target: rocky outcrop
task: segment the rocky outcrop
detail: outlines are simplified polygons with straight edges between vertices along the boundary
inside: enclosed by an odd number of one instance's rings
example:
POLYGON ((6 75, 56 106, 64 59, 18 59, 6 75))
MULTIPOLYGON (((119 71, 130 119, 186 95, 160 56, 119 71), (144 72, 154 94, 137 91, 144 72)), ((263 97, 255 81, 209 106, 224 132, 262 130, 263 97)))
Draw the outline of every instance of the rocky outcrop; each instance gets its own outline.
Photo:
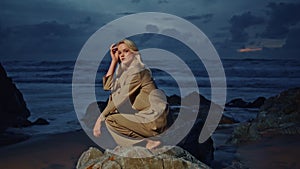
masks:
POLYGON ((27 107, 22 94, 17 88, 15 84, 12 81, 12 79, 8 77, 6 72, 1 64, 0 65, 0 116, 1 114, 0 123, 0 132, 3 132, 6 128, 11 127, 17 127, 26 126, 32 124, 27 119, 30 115, 30 113, 27 107))
POLYGON ((264 103, 266 99, 267 98, 262 97, 258 97, 257 99, 252 102, 247 102, 240 98, 237 98, 232 100, 225 104, 227 105, 224 106, 228 107, 232 107, 247 108, 260 108, 264 103))
MULTIPOLYGON (((210 106, 217 111, 221 113, 223 109, 218 105, 205 98, 205 97, 200 94, 196 92, 193 92, 182 99, 184 103, 187 103, 185 106, 190 107, 194 106, 189 104, 188 103, 195 97, 199 97, 200 99, 200 105, 198 113, 198 115, 200 115, 202 116, 197 118, 200 118, 205 119, 209 110, 210 106)), ((181 104, 181 97, 180 97, 176 95, 172 95, 167 97, 168 102, 171 106, 176 106, 176 108, 172 108, 171 110, 172 116, 175 116, 176 119, 176 116, 177 118, 176 113, 178 113, 180 108, 178 106, 182 105, 181 104)), ((223 114, 221 119, 219 123, 222 124, 233 124, 238 122, 234 119, 223 114)), ((174 117, 173 118, 173 119, 167 120, 172 122, 175 120, 174 117)))
POLYGON ((165 169, 187 169, 185 168, 194 169, 208 169, 209 167, 203 163, 199 161, 194 157, 186 151, 178 147, 162 147, 151 151, 145 148, 137 146, 132 147, 117 147, 113 150, 107 150, 103 153, 99 150, 95 148, 91 148, 82 154, 77 163, 76 169, 102 169, 106 168, 125 169, 138 169, 142 168, 165 169))
POLYGON ((300 134, 300 88, 294 88, 281 92, 279 95, 268 98, 265 102, 261 107, 259 112, 257 118, 251 122, 244 123, 235 128, 231 141, 234 143, 239 143, 247 141, 256 140, 262 137, 267 135, 284 134, 300 134))
POLYGON ((38 119, 31 123, 31 125, 49 125, 50 123, 46 120, 42 118, 38 118, 38 119))
POLYGON ((172 95, 167 97, 167 102, 171 104, 171 105, 175 105, 180 106, 181 104, 181 97, 180 97, 177 95, 172 95))
MULTIPOLYGON (((197 116, 194 124, 190 131, 187 134, 182 141, 177 144, 179 146, 190 153, 199 160, 203 162, 209 166, 214 158, 214 152, 213 141, 211 137, 208 138, 205 142, 201 143, 199 143, 199 138, 201 133, 203 129, 204 123, 208 114, 209 108, 214 109, 215 112, 220 112, 221 114, 222 110, 221 107, 213 103, 207 99, 203 96, 196 92, 193 92, 182 99, 182 104, 181 106, 185 107, 186 110, 181 113, 197 113, 197 116), (200 98, 200 105, 198 110, 194 110, 195 105, 192 105, 192 104, 196 98, 200 98)), ((174 112, 170 111, 170 116, 173 116, 173 119, 176 119, 178 114, 174 112)), ((176 131, 175 133, 175 138, 176 136, 176 131)))

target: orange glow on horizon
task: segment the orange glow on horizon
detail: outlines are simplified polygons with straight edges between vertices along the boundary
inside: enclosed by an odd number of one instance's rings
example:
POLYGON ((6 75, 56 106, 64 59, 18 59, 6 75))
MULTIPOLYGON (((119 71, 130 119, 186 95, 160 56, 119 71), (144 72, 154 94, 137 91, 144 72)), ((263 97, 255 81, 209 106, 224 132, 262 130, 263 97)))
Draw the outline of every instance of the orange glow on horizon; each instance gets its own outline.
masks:
POLYGON ((239 49, 236 51, 241 52, 251 52, 264 50, 261 48, 242 48, 244 49, 239 49))

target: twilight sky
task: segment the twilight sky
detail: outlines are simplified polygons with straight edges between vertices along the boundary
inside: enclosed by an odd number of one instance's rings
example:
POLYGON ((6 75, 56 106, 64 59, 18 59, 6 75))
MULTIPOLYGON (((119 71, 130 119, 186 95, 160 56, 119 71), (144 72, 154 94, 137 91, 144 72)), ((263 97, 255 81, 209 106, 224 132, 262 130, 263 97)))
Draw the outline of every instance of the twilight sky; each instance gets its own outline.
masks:
POLYGON ((95 0, 28 0, 24 1, 14 0, 0 0, 0 60, 75 60, 82 47, 89 37, 102 26, 111 21, 120 17, 130 14, 142 12, 162 12, 172 14, 186 19, 194 24, 206 34, 217 50, 221 58, 230 58, 251 57, 267 59, 282 58, 299 58, 300 51, 299 47, 300 29, 300 0, 191 0, 187 1, 181 0, 124 0, 120 1, 114 0, 107 1, 95 0))

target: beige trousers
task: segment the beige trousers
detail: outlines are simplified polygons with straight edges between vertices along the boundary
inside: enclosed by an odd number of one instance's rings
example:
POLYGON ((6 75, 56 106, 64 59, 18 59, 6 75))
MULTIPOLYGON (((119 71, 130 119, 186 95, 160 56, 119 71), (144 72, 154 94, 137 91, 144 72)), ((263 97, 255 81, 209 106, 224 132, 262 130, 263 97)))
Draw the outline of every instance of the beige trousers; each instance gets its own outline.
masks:
POLYGON ((156 136, 164 131, 164 127, 157 130, 156 127, 157 121, 161 121, 162 118, 166 119, 166 117, 162 117, 155 120, 151 122, 145 123, 142 122, 145 121, 144 117, 136 116, 138 115, 128 114, 122 114, 114 112, 115 113, 110 113, 106 118, 105 122, 108 130, 118 145, 125 146, 130 146, 134 144, 138 143, 142 141, 146 138, 152 137, 156 136))

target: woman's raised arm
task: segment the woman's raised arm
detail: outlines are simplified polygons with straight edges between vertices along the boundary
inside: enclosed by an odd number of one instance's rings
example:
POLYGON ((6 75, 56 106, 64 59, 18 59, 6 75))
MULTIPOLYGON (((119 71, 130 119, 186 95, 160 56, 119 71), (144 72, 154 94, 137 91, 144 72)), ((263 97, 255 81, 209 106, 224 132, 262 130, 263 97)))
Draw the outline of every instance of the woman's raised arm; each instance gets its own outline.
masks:
POLYGON ((111 62, 110 66, 105 76, 107 77, 114 74, 116 66, 118 63, 119 58, 118 57, 118 52, 115 50, 117 50, 117 46, 114 44, 113 43, 110 47, 110 54, 112 59, 111 62))

